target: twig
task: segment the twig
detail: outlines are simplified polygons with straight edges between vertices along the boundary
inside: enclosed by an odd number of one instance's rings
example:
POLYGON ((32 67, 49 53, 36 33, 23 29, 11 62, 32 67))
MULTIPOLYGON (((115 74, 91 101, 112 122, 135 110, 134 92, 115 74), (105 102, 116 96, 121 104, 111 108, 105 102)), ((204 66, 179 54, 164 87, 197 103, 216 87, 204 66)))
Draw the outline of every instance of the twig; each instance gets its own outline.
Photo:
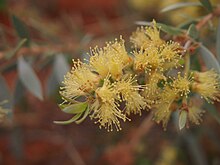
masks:
POLYGON ((72 142, 70 139, 69 142, 65 145, 67 146, 66 148, 66 152, 67 154, 74 164, 79 165, 86 165, 85 163, 76 149, 72 143, 72 142))
POLYGON ((220 7, 218 7, 213 11, 214 12, 207 15, 202 19, 198 22, 196 26, 197 30, 200 30, 203 26, 207 24, 209 20, 210 20, 214 17, 216 17, 220 16, 220 7))
POLYGON ((151 112, 143 121, 139 127, 138 127, 133 135, 133 136, 128 144, 129 144, 132 149, 136 149, 135 148, 144 135, 145 135, 149 132, 153 125, 152 118, 152 117, 153 116, 151 112))
POLYGON ((209 14, 199 21, 196 26, 197 30, 200 30, 208 21, 214 17, 214 15, 215 14, 211 13, 209 14))

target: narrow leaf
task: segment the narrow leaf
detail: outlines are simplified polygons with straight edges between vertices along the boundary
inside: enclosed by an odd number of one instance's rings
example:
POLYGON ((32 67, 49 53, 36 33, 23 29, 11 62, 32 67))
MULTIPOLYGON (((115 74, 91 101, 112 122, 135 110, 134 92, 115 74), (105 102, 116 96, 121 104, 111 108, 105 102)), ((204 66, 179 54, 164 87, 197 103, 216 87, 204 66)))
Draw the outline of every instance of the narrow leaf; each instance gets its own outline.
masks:
POLYGON ((174 35, 179 35, 183 33, 183 31, 181 29, 170 26, 165 24, 159 23, 157 23, 157 26, 162 28, 161 29, 161 30, 169 34, 174 35))
POLYGON ((179 128, 180 130, 184 128, 186 124, 187 118, 187 112, 185 111, 181 111, 179 117, 179 128))
POLYGON ((60 84, 59 83, 54 72, 52 70, 52 72, 49 76, 47 80, 46 95, 49 96, 53 96, 51 97, 55 96, 53 97, 57 96, 60 84))
POLYGON ((10 51, 6 56, 6 59, 9 59, 13 57, 17 52, 27 41, 27 39, 25 38, 21 40, 17 45, 14 50, 10 51))
POLYGON ((59 83, 61 83, 63 81, 64 77, 64 76, 70 69, 70 67, 66 60, 62 54, 58 55, 56 55, 54 63, 53 72, 54 72, 59 83))
POLYGON ((220 112, 218 112, 218 111, 214 105, 212 104, 208 104, 207 101, 204 105, 205 109, 207 109, 207 112, 210 113, 210 114, 220 125, 220 112))
POLYGON ((61 107, 63 112, 71 114, 76 114, 81 113, 85 111, 87 106, 88 106, 88 103, 86 102, 82 102, 84 103, 78 103, 67 106, 66 105, 63 109, 61 104, 60 108, 61 107))
POLYGON ((55 56, 53 63, 52 71, 48 79, 47 84, 47 88, 46 90, 47 96, 54 96, 55 93, 55 96, 58 92, 59 87, 61 84, 64 78, 64 76, 70 69, 70 67, 66 60, 62 54, 60 54, 55 56))
POLYGON ((76 124, 79 124, 84 121, 87 116, 88 116, 90 108, 89 110, 89 106, 87 106, 87 108, 85 112, 84 113, 83 117, 80 119, 75 121, 76 124))
POLYGON ((220 74, 220 66, 217 60, 214 55, 213 55, 211 51, 208 50, 205 46, 201 44, 200 47, 199 51, 203 59, 205 64, 208 69, 213 69, 218 73, 220 74))
POLYGON ((217 38, 216 45, 217 57, 219 64, 220 62, 220 17, 219 19, 217 31, 217 38))
POLYGON ((218 123, 219 125, 220 123, 220 116, 216 109, 209 109, 208 111, 211 115, 218 123))
POLYGON ((198 18, 196 19, 189 19, 191 18, 188 19, 184 22, 180 23, 177 27, 181 29, 188 29, 191 24, 196 24, 198 22, 198 18))
MULTIPOLYGON (((183 30, 182 30, 178 28, 163 24, 164 23, 156 23, 157 27, 159 28, 166 33, 173 35, 179 35, 183 33, 183 30)), ((150 26, 152 25, 151 22, 141 21, 136 21, 135 23, 138 25, 146 26, 150 26)))
POLYGON ((13 15, 12 16, 12 23, 19 37, 22 39, 26 38, 27 40, 26 44, 25 45, 25 46, 29 46, 30 44, 30 35, 28 30, 26 26, 23 21, 18 18, 17 16, 13 15))
POLYGON ((1 88, 0 97, 0 104, 1 102, 5 102, 3 105, 3 107, 7 109, 11 109, 12 107, 11 97, 11 93, 10 92, 7 84, 4 78, 0 75, 0 90, 1 88))
POLYGON ((16 82, 15 91, 14 89, 13 98, 13 105, 15 105, 21 103, 24 99, 26 89, 25 88, 20 79, 19 78, 16 82))
POLYGON ((190 158, 192 161, 191 165, 192 164, 201 165, 207 165, 209 164, 207 160, 207 154, 205 154, 204 149, 200 144, 202 143, 199 143, 198 136, 195 137, 195 133, 191 133, 188 131, 182 135, 182 139, 183 138, 185 142, 186 152, 190 152, 190 158))
POLYGON ((24 86, 25 87, 34 95, 41 100, 43 100, 42 88, 41 87, 40 81, 36 75, 34 71, 31 67, 23 58, 24 57, 20 57, 18 60, 18 71, 19 77, 24 86))
POLYGON ((199 33, 198 30, 197 30, 195 25, 193 24, 191 24, 188 30, 188 34, 191 38, 196 39, 199 37, 199 33))
POLYGON ((69 120, 65 121, 54 121, 55 124, 69 124, 76 121, 78 119, 79 119, 82 114, 80 113, 77 114, 69 120))
POLYGON ((213 10, 212 6, 209 0, 199 0, 204 7, 210 12, 214 11, 213 10))
POLYGON ((162 9, 161 12, 166 12, 178 9, 185 7, 194 6, 201 6, 201 4, 197 2, 178 2, 180 3, 176 3, 168 6, 162 9))

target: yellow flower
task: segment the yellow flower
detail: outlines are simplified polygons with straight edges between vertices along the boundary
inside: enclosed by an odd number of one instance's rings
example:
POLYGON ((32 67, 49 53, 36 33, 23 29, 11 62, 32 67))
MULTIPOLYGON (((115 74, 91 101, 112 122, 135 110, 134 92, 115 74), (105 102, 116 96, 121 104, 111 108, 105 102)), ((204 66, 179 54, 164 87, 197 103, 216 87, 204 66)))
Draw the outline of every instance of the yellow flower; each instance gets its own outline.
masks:
POLYGON ((143 27, 139 28, 137 28, 136 32, 132 33, 132 36, 130 38, 131 42, 137 47, 139 48, 143 47, 145 49, 150 46, 154 46, 157 47, 161 46, 164 42, 160 37, 160 32, 156 25, 156 23, 157 22, 153 21, 153 26, 149 26, 144 29, 143 27))
POLYGON ((219 79, 219 74, 217 74, 212 68, 211 70, 204 72, 202 72, 194 71, 194 76, 196 81, 203 83, 209 83, 213 81, 216 82, 217 79, 219 79))
POLYGON ((220 90, 217 82, 210 82, 209 84, 207 83, 193 83, 192 89, 196 92, 201 95, 201 97, 207 100, 208 102, 213 103, 213 101, 220 101, 220 90))
POLYGON ((161 90, 158 86, 159 81, 162 80, 166 80, 166 77, 162 74, 164 73, 158 72, 156 72, 154 73, 148 77, 148 79, 146 84, 146 88, 143 93, 144 97, 150 101, 147 102, 150 102, 152 104, 156 103, 159 97, 159 92, 160 94, 161 90))
POLYGON ((176 91, 175 91, 168 86, 167 85, 162 93, 161 92, 160 98, 161 98, 159 102, 155 107, 154 113, 154 117, 153 119, 158 123, 162 122, 164 129, 166 129, 167 124, 170 118, 172 112, 171 107, 172 104, 178 95, 177 95, 176 91))
POLYGON ((168 42, 162 46, 161 52, 160 55, 161 53, 161 58, 165 59, 164 60, 164 62, 163 69, 165 70, 175 67, 177 67, 179 64, 180 59, 182 59, 181 53, 183 52, 182 49, 178 43, 171 41, 168 42))
POLYGON ((125 48, 125 42, 123 38, 122 37, 121 35, 118 42, 117 38, 116 40, 115 38, 115 42, 111 43, 110 41, 105 48, 106 48, 108 53, 109 53, 108 57, 113 58, 117 57, 118 58, 122 61, 122 63, 124 66, 131 62, 131 57, 129 57, 127 52, 125 48))
POLYGON ((204 72, 194 72, 195 80, 198 82, 193 83, 192 87, 193 91, 194 91, 201 95, 201 97, 207 100, 207 101, 212 103, 214 101, 220 101, 220 91, 219 76, 215 71, 211 70, 210 71, 204 72))
POLYGON ((93 114, 91 116, 92 119, 96 119, 98 120, 94 123, 98 123, 101 125, 98 127, 102 128, 103 127, 109 131, 113 131, 113 127, 114 125, 117 131, 121 130, 120 122, 119 119, 123 119, 121 120, 126 121, 126 116, 123 114, 122 113, 115 104, 112 105, 106 102, 107 103, 99 103, 99 102, 97 99, 91 107, 92 111, 93 109, 93 114))
POLYGON ((153 21, 152 24, 154 25, 146 27, 146 33, 149 38, 149 40, 148 44, 158 47, 162 45, 164 42, 160 37, 160 32, 158 28, 157 29, 156 21, 153 21))
POLYGON ((98 49, 97 47, 91 51, 92 54, 90 58, 90 65, 93 69, 95 71, 103 78, 109 74, 111 74, 112 78, 117 79, 119 79, 122 75, 122 69, 131 62, 131 58, 128 55, 125 49, 124 42, 124 41, 121 36, 119 41, 117 41, 117 38, 114 43, 109 42, 104 48, 98 49))
POLYGON ((159 70, 163 69, 161 67, 164 59, 160 58, 160 55, 158 50, 159 49, 153 46, 150 46, 144 50, 142 47, 139 51, 135 51, 133 52, 134 56, 134 66, 136 70, 140 70, 141 71, 145 70, 145 71, 150 73, 152 71, 159 70))
POLYGON ((131 35, 130 40, 135 46, 136 47, 141 48, 141 47, 145 48, 147 47, 147 43, 149 39, 145 33, 145 31, 144 27, 138 27, 136 31, 132 33, 132 37, 131 35))
POLYGON ((93 111, 93 115, 92 113, 91 118, 98 119, 96 123, 100 123, 100 128, 103 127, 109 131, 112 131, 113 129, 113 124, 114 126, 115 124, 116 130, 121 130, 119 119, 121 119, 124 121, 126 120, 126 116, 123 114, 122 113, 120 109, 119 109, 115 99, 117 99, 117 91, 113 88, 113 84, 110 83, 109 76, 108 77, 104 79, 104 83, 102 87, 98 88, 95 92, 97 97, 94 103, 92 104, 91 108, 93 111))
POLYGON ((74 65, 71 71, 66 74, 63 83, 64 87, 61 87, 61 94, 66 97, 69 98, 74 98, 78 96, 85 95, 93 90, 95 90, 94 89, 99 81, 99 79, 97 75, 91 72, 88 66, 88 65, 85 64, 78 60, 79 61, 73 61, 74 65))
POLYGON ((136 114, 140 114, 141 116, 141 110, 146 108, 144 107, 148 106, 149 107, 144 100, 144 98, 140 95, 138 91, 144 88, 142 86, 137 84, 137 79, 136 81, 135 77, 129 76, 128 78, 124 78, 121 80, 116 82, 115 86, 115 90, 117 90, 119 96, 119 101, 121 102, 125 101, 125 107, 126 105, 125 113, 129 115, 132 113, 136 114))
POLYGON ((196 106, 192 106, 188 108, 188 117, 191 122, 198 125, 199 124, 201 123, 202 119, 203 118, 201 118, 203 114, 205 111, 200 108, 201 107, 196 106))
POLYGON ((109 77, 110 79, 110 75, 109 75, 104 79, 103 86, 98 88, 97 88, 95 92, 99 100, 100 98, 101 102, 105 103, 114 104, 115 100, 117 97, 117 92, 113 87, 115 86, 110 82, 109 77))
POLYGON ((153 120, 157 123, 159 124, 161 122, 164 129, 166 129, 167 125, 168 122, 172 113, 171 109, 170 111, 171 102, 169 103, 167 103, 159 104, 156 109, 154 113, 154 117, 153 120))
POLYGON ((95 47, 92 51, 91 49, 92 55, 90 58, 89 64, 92 66, 92 70, 96 71, 103 79, 109 72, 109 67, 107 65, 108 59, 106 58, 105 51, 102 49, 98 49, 98 47, 95 47))
POLYGON ((190 92, 190 86, 192 81, 192 77, 187 77, 186 74, 183 78, 180 74, 179 72, 178 75, 176 79, 175 78, 172 84, 173 89, 175 92, 180 94, 180 96, 184 96, 188 97, 187 96, 190 92))

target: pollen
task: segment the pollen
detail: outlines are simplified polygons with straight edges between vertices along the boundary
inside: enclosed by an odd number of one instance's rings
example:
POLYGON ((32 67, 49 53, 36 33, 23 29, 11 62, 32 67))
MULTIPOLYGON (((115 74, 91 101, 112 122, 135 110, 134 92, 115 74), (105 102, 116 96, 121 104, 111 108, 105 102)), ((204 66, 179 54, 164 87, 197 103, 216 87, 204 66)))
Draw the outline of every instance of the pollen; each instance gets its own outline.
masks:
POLYGON ((188 77, 185 75, 186 76, 181 76, 179 72, 178 75, 176 79, 175 78, 172 84, 172 86, 175 92, 180 94, 180 96, 185 96, 187 97, 190 92, 190 86, 192 81, 192 77, 188 77))

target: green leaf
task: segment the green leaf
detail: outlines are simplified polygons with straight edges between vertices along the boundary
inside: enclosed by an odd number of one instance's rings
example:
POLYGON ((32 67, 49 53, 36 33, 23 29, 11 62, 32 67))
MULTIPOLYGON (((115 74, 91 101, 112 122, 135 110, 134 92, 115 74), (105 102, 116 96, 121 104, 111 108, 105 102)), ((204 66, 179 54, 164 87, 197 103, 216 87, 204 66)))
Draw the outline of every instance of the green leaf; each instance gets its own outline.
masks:
POLYGON ((46 95, 49 96, 56 97, 58 94, 59 87, 60 85, 58 81, 54 72, 52 70, 52 72, 49 76, 47 80, 46 95))
MULTIPOLYGON (((166 33, 173 35, 178 35, 183 34, 183 30, 182 30, 178 28, 163 24, 164 23, 156 23, 157 27, 159 28, 166 33)), ((145 25, 149 26, 153 24, 151 22, 141 21, 136 21, 135 23, 138 25, 147 26, 145 25)))
POLYGON ((183 31, 181 29, 174 27, 164 24, 160 23, 157 23, 157 26, 161 28, 161 30, 169 34, 174 35, 179 35, 183 33, 183 31))
POLYGON ((216 108, 213 104, 208 104, 207 101, 204 105, 204 106, 207 110, 208 114, 209 112, 213 118, 220 124, 220 114, 216 108))
POLYGON ((89 106, 87 106, 87 108, 85 112, 84 113, 83 117, 80 119, 75 121, 77 125, 78 124, 79 124, 84 121, 87 116, 88 116, 90 108, 89 110, 89 106))
POLYGON ((199 33, 198 30, 197 30, 195 25, 193 24, 191 24, 189 28, 187 34, 188 32, 188 34, 191 38, 196 39, 199 37, 199 33))
POLYGON ((76 121, 78 119, 79 119, 82 114, 83 113, 79 113, 77 114, 70 119, 66 121, 54 121, 55 124, 69 124, 76 121))
POLYGON ((63 112, 71 114, 76 114, 81 113, 85 111, 87 106, 88 106, 88 103, 86 102, 82 102, 84 103, 78 103, 70 105, 60 105, 60 109, 61 108, 63 112))
POLYGON ((178 9, 185 7, 194 6, 201 6, 201 4, 197 2, 178 2, 180 3, 176 3, 168 6, 162 9, 161 12, 166 12, 178 9))
POLYGON ((64 57, 64 55, 60 54, 58 55, 56 55, 54 60, 53 63, 52 71, 48 79, 47 84, 47 88, 46 90, 47 96, 53 96, 57 94, 58 92, 59 87, 61 84, 64 78, 64 75, 70 70, 70 66, 69 65, 64 57))
POLYGON ((66 60, 62 54, 58 55, 57 56, 56 54, 53 68, 53 72, 54 72, 57 79, 60 84, 63 81, 64 77, 64 76, 70 69, 70 67, 66 60))
POLYGON ((209 164, 207 159, 207 155, 205 153, 204 148, 199 141, 198 138, 198 137, 202 138, 195 133, 197 132, 194 132, 190 133, 190 131, 186 131, 186 132, 181 135, 181 136, 184 141, 183 145, 184 143, 186 148, 186 150, 185 151, 189 153, 190 151, 192 161, 193 163, 191 164, 202 165, 207 165, 209 164))
POLYGON ((184 110, 180 112, 179 119, 179 128, 180 130, 184 128, 186 124, 187 118, 187 111, 184 111, 184 110))
POLYGON ((198 23, 198 18, 196 19, 189 19, 191 18, 188 19, 184 22, 180 23, 177 27, 181 29, 188 29, 191 24, 195 24, 198 23))
POLYGON ((22 39, 26 38, 27 40, 25 46, 30 46, 30 35, 28 30, 25 24, 24 23, 24 22, 14 15, 12 15, 12 23, 17 33, 20 38, 21 39, 22 39))
POLYGON ((19 104, 23 102, 21 101, 24 101, 25 95, 26 90, 20 79, 17 79, 15 88, 13 94, 13 105, 19 104))
POLYGON ((204 7, 205 8, 210 12, 214 11, 213 10, 213 8, 209 0, 199 0, 204 7))
POLYGON ((17 45, 14 50, 13 50, 6 54, 6 58, 7 60, 13 57, 17 52, 27 41, 27 39, 25 38, 21 40, 17 45))
POLYGON ((1 88, 0 97, 0 104, 2 101, 6 103, 2 106, 5 108, 10 109, 12 108, 11 95, 10 91, 7 84, 5 80, 2 76, 1 74, 0 77, 0 90, 1 88))
POLYGON ((213 55, 211 51, 208 50, 205 46, 201 44, 199 50, 200 53, 203 59, 205 64, 208 69, 214 69, 216 72, 220 74, 220 66, 217 60, 214 55, 213 55))
POLYGON ((217 31, 217 38, 216 41, 217 39, 216 44, 217 58, 217 59, 220 64, 220 17, 219 19, 217 31))
POLYGON ((18 60, 18 72, 19 78, 24 86, 25 87, 35 96, 41 100, 43 100, 43 96, 42 91, 40 80, 39 80, 31 66, 22 58, 24 57, 20 57, 18 60))

